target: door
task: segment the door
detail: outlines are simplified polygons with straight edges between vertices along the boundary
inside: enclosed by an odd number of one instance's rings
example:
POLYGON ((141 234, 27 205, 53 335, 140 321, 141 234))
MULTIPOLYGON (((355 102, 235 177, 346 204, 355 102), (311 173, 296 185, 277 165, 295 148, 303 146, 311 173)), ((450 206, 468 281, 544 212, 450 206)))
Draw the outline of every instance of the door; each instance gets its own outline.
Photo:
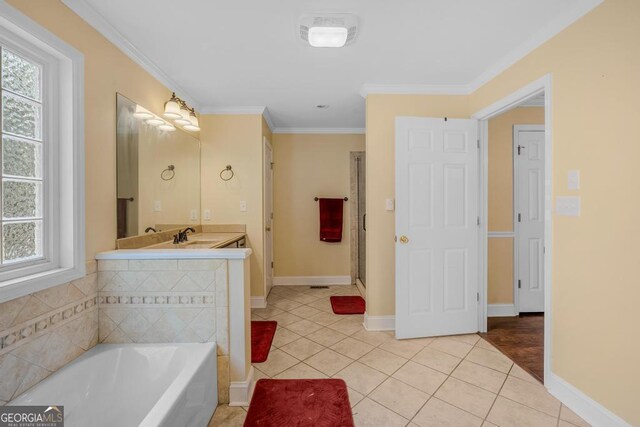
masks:
POLYGON ((356 158, 357 178, 357 193, 358 197, 357 201, 358 219, 358 231, 357 235, 358 243, 358 277, 364 286, 366 286, 366 179, 366 162, 364 153, 360 153, 356 158))
POLYGON ((544 188, 545 140, 544 125, 518 125, 514 127, 515 187, 516 239, 516 256, 518 307, 519 312, 544 312, 544 188))
POLYGON ((478 210, 479 174, 478 124, 476 120, 398 117, 396 123, 396 338, 413 338, 478 332, 478 256, 479 228, 478 210))
POLYGON ((264 209, 264 222, 265 226, 264 239, 264 260, 265 282, 265 296, 268 296, 273 283, 273 152, 272 147, 266 137, 263 139, 264 151, 264 187, 263 191, 264 197, 263 203, 264 209))

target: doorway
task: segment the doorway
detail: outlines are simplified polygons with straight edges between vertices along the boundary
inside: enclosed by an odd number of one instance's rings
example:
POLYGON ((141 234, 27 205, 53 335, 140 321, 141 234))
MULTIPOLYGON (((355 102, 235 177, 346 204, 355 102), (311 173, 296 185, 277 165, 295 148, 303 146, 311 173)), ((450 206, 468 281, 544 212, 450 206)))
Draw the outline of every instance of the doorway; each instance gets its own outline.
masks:
POLYGON ((273 192, 273 149, 268 139, 264 136, 263 141, 263 157, 264 161, 263 170, 264 176, 263 201, 264 241, 264 261, 265 299, 268 296, 273 284, 273 192))
POLYGON ((481 170, 481 216, 487 219, 482 222, 481 247, 481 261, 483 270, 481 274, 479 329, 489 341, 540 380, 546 382, 549 374, 551 347, 551 260, 552 248, 551 233, 552 219, 551 202, 551 130, 551 76, 545 76, 484 109, 472 116, 480 120, 481 170), (539 110, 538 121, 524 121, 521 116, 511 121, 506 130, 502 163, 511 173, 496 164, 496 139, 491 130, 491 121, 500 120, 516 112, 535 108, 539 110), (499 181, 511 183, 501 193, 497 190, 499 181), (502 200, 502 210, 496 210, 496 202, 502 200))
POLYGON ((366 157, 364 152, 350 152, 351 188, 351 203, 350 207, 351 211, 351 240, 352 244, 351 255, 351 268, 352 282, 358 286, 362 295, 365 295, 366 281, 366 172, 366 157))

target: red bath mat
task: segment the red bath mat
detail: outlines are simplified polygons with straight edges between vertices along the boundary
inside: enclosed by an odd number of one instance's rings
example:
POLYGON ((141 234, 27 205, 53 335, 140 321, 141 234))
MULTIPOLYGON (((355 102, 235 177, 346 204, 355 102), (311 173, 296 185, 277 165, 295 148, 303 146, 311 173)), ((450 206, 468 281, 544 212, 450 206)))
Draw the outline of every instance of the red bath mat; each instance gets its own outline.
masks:
POLYGON ((267 360, 274 336, 276 331, 277 325, 277 321, 251 321, 251 363, 261 363, 267 360))
POLYGON ((305 427, 353 427, 354 425, 346 384, 342 379, 308 379, 286 380, 260 379, 256 384, 245 422, 244 427, 286 427, 290 426, 305 427))
POLYGON ((331 296, 330 298, 332 309, 334 313, 339 315, 358 314, 364 314, 365 310, 365 300, 360 296, 331 296))

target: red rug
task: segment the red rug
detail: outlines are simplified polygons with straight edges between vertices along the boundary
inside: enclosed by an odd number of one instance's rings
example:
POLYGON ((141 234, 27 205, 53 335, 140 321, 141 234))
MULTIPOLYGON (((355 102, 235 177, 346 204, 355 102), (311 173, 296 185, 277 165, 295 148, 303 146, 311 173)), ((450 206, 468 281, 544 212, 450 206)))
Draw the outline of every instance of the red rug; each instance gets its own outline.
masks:
POLYGON ((255 389, 243 427, 287 427, 291 426, 302 427, 353 427, 354 425, 346 384, 342 379, 308 379, 286 380, 260 379, 256 384, 255 389))
POLYGON ((267 360, 274 336, 276 331, 277 325, 277 321, 251 321, 251 363, 261 363, 267 360))
POLYGON ((364 314, 365 310, 365 300, 360 296, 331 296, 330 298, 332 309, 334 313, 339 315, 358 314, 364 314))

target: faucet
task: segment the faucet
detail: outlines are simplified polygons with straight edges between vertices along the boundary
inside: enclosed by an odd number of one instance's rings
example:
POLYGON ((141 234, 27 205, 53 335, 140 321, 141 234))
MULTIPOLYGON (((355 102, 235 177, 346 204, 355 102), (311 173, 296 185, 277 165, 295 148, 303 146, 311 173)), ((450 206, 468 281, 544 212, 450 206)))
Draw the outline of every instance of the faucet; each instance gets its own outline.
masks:
POLYGON ((155 233, 158 231, 154 228, 152 227, 148 227, 145 229, 145 233, 149 233, 149 231, 153 231, 155 233))
POLYGON ((187 234, 188 230, 195 234, 195 229, 191 228, 192 227, 187 227, 184 231, 179 231, 177 235, 174 235, 174 244, 177 244, 188 241, 187 234))

